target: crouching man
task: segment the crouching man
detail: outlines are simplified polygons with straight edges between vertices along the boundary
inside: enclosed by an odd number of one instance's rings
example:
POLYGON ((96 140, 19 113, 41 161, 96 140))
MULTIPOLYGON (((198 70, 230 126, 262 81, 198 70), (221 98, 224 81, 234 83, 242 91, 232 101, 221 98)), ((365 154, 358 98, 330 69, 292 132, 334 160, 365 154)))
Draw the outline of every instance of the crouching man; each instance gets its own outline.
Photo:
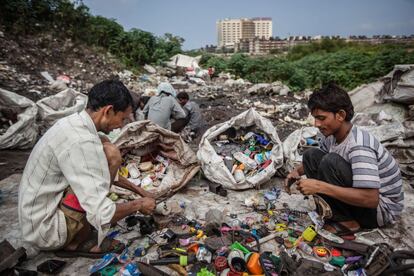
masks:
POLYGON ((190 137, 188 138, 194 139, 198 137, 202 136, 207 129, 207 124, 203 117, 203 116, 198 104, 193 101, 190 101, 189 96, 186 92, 180 92, 177 96, 178 101, 186 113, 188 122, 184 128, 190 137))
POLYGON ((88 94, 88 101, 86 110, 61 119, 54 124, 37 143, 30 155, 20 183, 18 208, 20 225, 24 241, 41 250, 56 250, 57 255, 63 257, 74 257, 78 256, 98 258, 109 252, 121 252, 125 245, 106 237, 110 225, 137 211, 146 214, 151 213, 155 207, 155 202, 151 195, 122 178, 114 182, 117 171, 121 164, 121 156, 119 150, 107 140, 99 138, 98 131, 108 133, 112 130, 123 126, 123 121, 128 118, 132 111, 132 98, 129 91, 121 82, 109 80, 95 85, 88 94), (112 183, 140 194, 143 198, 125 203, 115 203, 106 197, 112 183))
POLYGON ((348 93, 336 85, 331 84, 312 94, 307 104, 315 121, 315 125, 325 137, 320 142, 320 148, 310 149, 303 154, 303 163, 288 174, 286 181, 286 186, 296 180, 299 191, 306 195, 318 195, 324 199, 331 209, 332 217, 327 227, 328 231, 344 234, 352 233, 362 228, 373 228, 393 223, 402 212, 404 195, 402 188, 401 174, 397 162, 372 134, 355 126, 350 122, 354 114, 353 106, 348 93), (305 174, 305 179, 299 177, 305 174))

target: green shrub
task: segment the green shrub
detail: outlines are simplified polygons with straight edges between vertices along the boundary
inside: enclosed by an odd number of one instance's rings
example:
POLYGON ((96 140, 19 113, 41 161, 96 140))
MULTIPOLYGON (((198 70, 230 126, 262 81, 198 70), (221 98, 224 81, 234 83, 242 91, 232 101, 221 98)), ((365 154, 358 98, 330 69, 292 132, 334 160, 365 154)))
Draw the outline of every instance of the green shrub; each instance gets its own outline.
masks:
POLYGON ((288 85, 292 90, 297 91, 316 88, 331 81, 335 81, 349 91, 362 84, 371 82, 391 71, 395 64, 403 64, 414 63, 414 51, 406 49, 411 45, 370 45, 346 43, 342 40, 322 40, 322 42, 313 42, 308 45, 302 45, 292 48, 286 57, 251 57, 241 54, 235 54, 228 58, 214 56, 210 54, 203 55, 200 63, 204 66, 214 66, 218 72, 225 71, 231 72, 254 83, 281 81, 288 85))

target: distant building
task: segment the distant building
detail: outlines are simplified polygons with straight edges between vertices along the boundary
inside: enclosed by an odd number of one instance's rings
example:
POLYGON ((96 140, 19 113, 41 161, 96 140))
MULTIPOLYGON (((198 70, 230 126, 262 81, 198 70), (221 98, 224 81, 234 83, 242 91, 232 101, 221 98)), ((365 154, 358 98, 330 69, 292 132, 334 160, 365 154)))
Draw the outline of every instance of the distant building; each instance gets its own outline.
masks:
POLYGON ((301 36, 292 36, 282 40, 283 39, 277 38, 270 37, 269 39, 264 38, 244 39, 240 40, 240 42, 235 44, 234 52, 242 52, 257 55, 269 54, 276 51, 284 51, 291 47, 298 45, 306 44, 310 42, 311 37, 301 36))
POLYGON ((217 48, 217 46, 213 45, 206 45, 204 49, 203 48, 200 50, 206 51, 204 52, 212 53, 216 52, 217 48))
POLYGON ((235 48, 235 52, 240 52, 258 55, 271 53, 274 50, 286 50, 289 46, 289 40, 283 40, 270 38, 270 39, 261 38, 257 38, 251 39, 243 39, 238 43, 236 43, 235 48))
POLYGON ((217 31, 218 48, 234 49, 236 44, 240 42, 240 40, 245 39, 253 39, 257 37, 269 39, 272 35, 272 19, 268 17, 258 18, 248 19, 247 18, 237 19, 226 19, 217 21, 216 25, 217 31))
POLYGON ((252 18, 253 23, 254 21, 255 29, 255 37, 257 37, 261 39, 270 39, 272 36, 272 31, 273 33, 272 26, 272 18, 268 17, 255 17, 257 18, 252 18))

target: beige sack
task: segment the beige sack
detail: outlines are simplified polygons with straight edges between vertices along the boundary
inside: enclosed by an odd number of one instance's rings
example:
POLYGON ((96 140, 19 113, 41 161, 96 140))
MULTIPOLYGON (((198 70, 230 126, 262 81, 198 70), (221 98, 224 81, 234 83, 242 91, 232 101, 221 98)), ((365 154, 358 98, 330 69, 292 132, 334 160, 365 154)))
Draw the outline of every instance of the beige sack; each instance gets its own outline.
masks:
POLYGON ((179 135, 161 127, 147 120, 130 123, 123 128, 118 136, 113 142, 120 150, 122 154, 134 149, 139 156, 143 156, 160 148, 160 154, 168 158, 172 161, 167 170, 166 175, 162 180, 160 185, 149 192, 154 192, 161 196, 161 198, 170 196, 186 185, 200 169, 195 153, 191 149, 180 137, 179 135))

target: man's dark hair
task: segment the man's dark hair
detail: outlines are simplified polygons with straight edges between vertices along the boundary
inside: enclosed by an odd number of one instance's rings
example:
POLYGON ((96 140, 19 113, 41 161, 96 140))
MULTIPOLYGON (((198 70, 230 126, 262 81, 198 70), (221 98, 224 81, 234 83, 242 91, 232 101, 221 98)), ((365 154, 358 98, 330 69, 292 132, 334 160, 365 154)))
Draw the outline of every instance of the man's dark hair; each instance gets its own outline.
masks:
POLYGON ((184 92, 181 92, 177 94, 177 98, 180 99, 182 99, 189 100, 189 96, 188 93, 184 92))
POLYGON ((88 99, 87 108, 94 111, 98 111, 102 107, 112 104, 114 112, 125 111, 129 107, 133 107, 134 103, 131 95, 129 91, 121 81, 117 80, 106 80, 94 85, 88 94, 88 99))
POLYGON ((309 99, 308 104, 308 108, 312 111, 319 109, 324 111, 336 113, 343 109, 346 113, 345 121, 349 121, 353 118, 354 114, 354 108, 350 98, 347 92, 343 89, 334 83, 330 83, 319 90, 313 92, 309 99))

